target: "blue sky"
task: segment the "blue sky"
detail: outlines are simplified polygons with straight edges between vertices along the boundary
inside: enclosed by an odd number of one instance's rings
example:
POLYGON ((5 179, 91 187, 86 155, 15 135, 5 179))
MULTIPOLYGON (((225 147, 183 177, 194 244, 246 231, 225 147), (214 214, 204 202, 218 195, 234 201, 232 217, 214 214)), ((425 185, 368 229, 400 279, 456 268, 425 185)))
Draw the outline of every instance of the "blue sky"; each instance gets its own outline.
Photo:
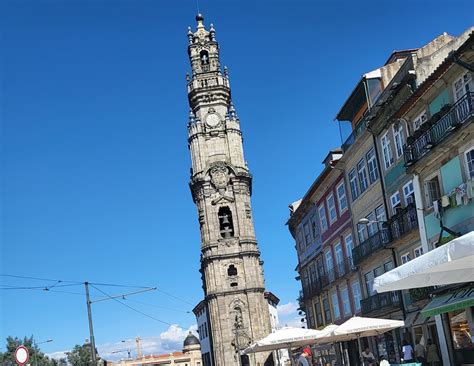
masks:
MULTIPOLYGON (((186 27, 195 23, 196 6, 194 0, 5 0, 0 5, 1 23, 4 28, 2 47, 1 132, 2 211, 0 273, 54 279, 160 287, 163 291, 134 296, 128 304, 166 323, 156 322, 111 300, 92 304, 96 341, 107 352, 124 348, 116 342, 139 335, 151 342, 153 350, 168 350, 180 343, 185 331, 195 323, 193 314, 186 313, 203 297, 198 269, 200 243, 197 216, 188 187, 190 160, 186 142, 188 108, 184 77, 188 69, 186 27)), ((333 118, 362 74, 383 64, 393 50, 419 47, 445 31, 456 36, 474 23, 471 1, 438 2, 434 1, 291 1, 203 0, 199 3, 207 25, 214 23, 221 48, 222 65, 228 65, 234 101, 241 120, 246 158, 254 177, 253 202, 255 226, 263 257, 267 288, 281 298, 283 322, 292 322, 299 288, 294 271, 297 262, 293 242, 286 227, 288 204, 301 197, 322 168, 321 162, 329 149, 340 145, 339 129, 333 118)), ((87 317, 82 286, 61 288, 69 293, 34 290, 1 290, 0 350, 7 335, 34 335, 39 341, 51 338, 55 341, 41 346, 49 353, 67 350, 88 337, 87 317)), ((3 285, 34 286, 51 285, 55 282, 2 278, 3 285)), ((100 286, 106 293, 119 294, 134 289, 100 286)), ((92 288, 92 296, 97 299, 101 294, 92 288)))

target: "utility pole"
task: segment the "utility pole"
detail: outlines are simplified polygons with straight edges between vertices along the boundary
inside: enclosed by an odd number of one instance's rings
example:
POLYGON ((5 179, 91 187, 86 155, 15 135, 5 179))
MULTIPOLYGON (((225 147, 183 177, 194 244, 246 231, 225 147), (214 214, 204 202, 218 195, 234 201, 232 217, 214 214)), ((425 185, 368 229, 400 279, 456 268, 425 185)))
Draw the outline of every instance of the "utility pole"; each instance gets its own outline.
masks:
POLYGON ((90 335, 91 354, 92 356, 92 365, 95 366, 97 365, 96 354, 95 342, 93 330, 93 326, 91 310, 91 304, 89 292, 89 283, 85 281, 84 286, 85 284, 86 297, 88 316, 90 335))

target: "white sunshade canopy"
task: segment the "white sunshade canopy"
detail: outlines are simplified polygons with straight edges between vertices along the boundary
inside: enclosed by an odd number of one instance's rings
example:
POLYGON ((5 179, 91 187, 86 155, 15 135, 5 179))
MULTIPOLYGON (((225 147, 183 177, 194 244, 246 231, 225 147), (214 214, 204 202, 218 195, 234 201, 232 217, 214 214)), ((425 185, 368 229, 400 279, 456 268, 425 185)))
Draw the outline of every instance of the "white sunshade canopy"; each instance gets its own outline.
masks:
POLYGON ((254 343, 244 350, 243 349, 242 354, 270 351, 281 349, 289 349, 293 347, 300 347, 316 343, 317 338, 321 332, 317 330, 289 327, 285 327, 270 334, 266 337, 254 343))
POLYGON ((374 282, 374 288, 378 293, 431 286, 470 282, 474 281, 474 231, 473 231, 453 240, 400 266, 393 269, 376 278, 374 282))
POLYGON ((371 318, 354 316, 333 330, 334 337, 348 337, 347 340, 379 335, 394 329, 399 328, 404 326, 404 321, 388 319, 371 318))

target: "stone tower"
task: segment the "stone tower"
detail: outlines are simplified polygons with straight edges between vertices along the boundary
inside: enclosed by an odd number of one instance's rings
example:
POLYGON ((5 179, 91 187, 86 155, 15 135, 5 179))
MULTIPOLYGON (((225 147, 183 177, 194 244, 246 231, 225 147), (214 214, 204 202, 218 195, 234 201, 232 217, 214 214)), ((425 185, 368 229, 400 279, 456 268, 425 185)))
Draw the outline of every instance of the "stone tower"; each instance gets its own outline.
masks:
POLYGON ((226 67, 221 73, 219 49, 212 23, 208 32, 205 28, 203 16, 198 14, 196 31, 188 30, 188 51, 193 75, 187 77, 190 112, 188 128, 188 143, 192 162, 190 186, 194 203, 197 207, 201 236, 201 272, 208 316, 213 364, 217 366, 248 365, 263 366, 268 354, 260 353, 239 359, 236 350, 244 348, 254 341, 262 338, 270 333, 270 323, 268 305, 264 298, 264 283, 262 263, 253 228, 251 202, 252 178, 244 158, 240 122, 231 100, 231 91, 226 67))

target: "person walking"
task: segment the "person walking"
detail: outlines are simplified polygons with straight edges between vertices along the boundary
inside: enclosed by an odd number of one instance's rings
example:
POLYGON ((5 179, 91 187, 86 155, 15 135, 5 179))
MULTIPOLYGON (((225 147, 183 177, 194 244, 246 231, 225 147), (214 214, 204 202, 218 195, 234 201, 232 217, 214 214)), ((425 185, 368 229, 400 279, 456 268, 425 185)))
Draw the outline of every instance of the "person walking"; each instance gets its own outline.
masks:
POLYGON ((426 360, 429 366, 436 366, 440 363, 439 353, 437 345, 433 343, 432 339, 428 339, 427 341, 426 352, 426 360))
POLYGON ((422 366, 426 366, 426 351, 424 346, 419 342, 415 345, 415 357, 417 362, 422 364, 422 366))
POLYGON ((414 361, 414 351, 412 346, 405 340, 404 339, 402 349, 403 359, 403 363, 413 363, 414 361))

